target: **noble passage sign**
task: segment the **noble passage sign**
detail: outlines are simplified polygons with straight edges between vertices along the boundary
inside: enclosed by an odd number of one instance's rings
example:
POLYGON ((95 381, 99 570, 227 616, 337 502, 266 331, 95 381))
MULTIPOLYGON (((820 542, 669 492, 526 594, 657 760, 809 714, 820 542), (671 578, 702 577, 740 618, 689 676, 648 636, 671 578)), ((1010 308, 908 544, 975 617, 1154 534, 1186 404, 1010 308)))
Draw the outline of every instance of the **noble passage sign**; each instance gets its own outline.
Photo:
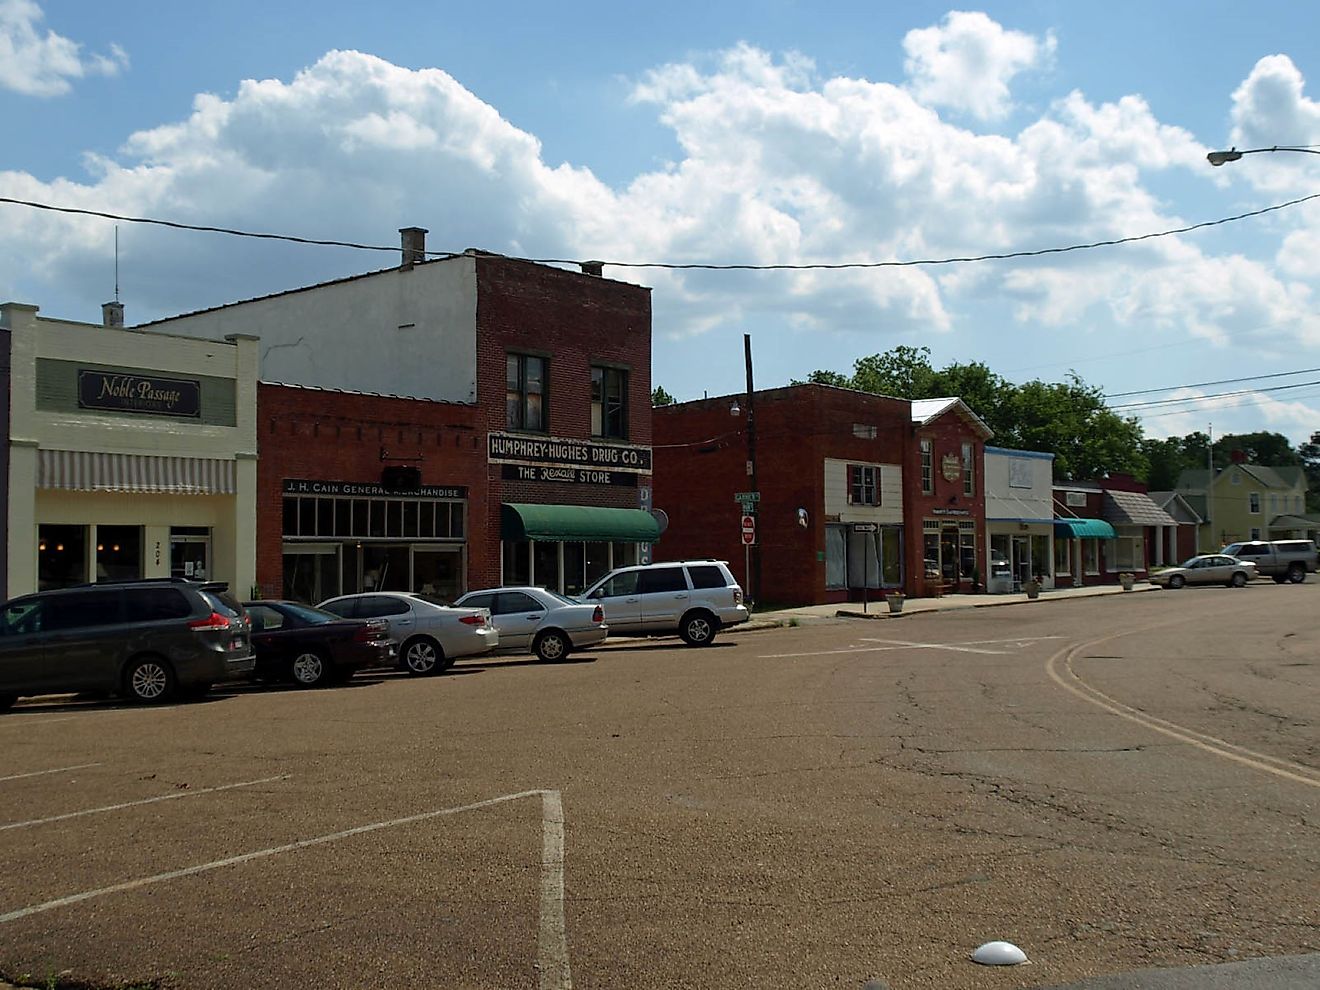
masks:
POLYGON ((78 404, 80 408, 196 418, 200 416, 200 381, 81 369, 78 373, 78 404))

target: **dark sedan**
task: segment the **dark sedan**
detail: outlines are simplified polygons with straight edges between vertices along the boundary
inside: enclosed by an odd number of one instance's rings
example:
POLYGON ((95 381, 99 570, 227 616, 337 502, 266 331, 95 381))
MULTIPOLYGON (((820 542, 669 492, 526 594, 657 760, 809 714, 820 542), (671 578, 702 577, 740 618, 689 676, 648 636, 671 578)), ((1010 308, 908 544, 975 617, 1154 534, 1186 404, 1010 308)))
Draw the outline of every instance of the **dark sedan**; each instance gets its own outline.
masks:
POLYGON ((358 669, 389 665, 391 647, 384 623, 344 618, 307 605, 285 601, 262 600, 245 603, 252 622, 252 642, 256 658, 255 677, 268 680, 291 680, 300 687, 315 687, 348 680, 358 669))

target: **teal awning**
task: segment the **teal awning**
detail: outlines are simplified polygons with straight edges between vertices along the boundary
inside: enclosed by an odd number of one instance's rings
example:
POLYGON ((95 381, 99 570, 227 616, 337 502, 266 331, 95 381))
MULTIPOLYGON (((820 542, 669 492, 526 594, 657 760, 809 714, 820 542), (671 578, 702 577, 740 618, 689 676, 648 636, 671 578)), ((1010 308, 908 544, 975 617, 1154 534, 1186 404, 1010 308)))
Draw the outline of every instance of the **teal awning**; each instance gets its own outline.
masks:
POLYGON ((1109 522, 1098 519, 1056 519, 1054 521, 1054 532, 1056 537, 1076 539, 1116 539, 1116 534, 1114 528, 1109 522))
POLYGON ((658 522, 650 513, 642 510, 571 505, 504 503, 501 508, 501 536, 503 540, 570 541, 606 541, 654 543, 659 541, 660 529, 658 522))

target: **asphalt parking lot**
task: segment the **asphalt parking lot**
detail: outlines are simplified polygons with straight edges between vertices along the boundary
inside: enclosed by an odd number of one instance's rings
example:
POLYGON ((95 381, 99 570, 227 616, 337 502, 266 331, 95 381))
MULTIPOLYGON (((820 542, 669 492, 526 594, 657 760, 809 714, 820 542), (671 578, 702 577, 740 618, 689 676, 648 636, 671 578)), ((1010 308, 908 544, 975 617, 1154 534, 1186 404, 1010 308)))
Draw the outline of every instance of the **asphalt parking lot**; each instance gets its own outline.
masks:
POLYGON ((69 701, 25 703, 0 719, 0 974, 40 984, 61 973, 102 985, 140 981, 194 989, 262 985, 508 987, 858 987, 875 980, 891 988, 1041 987, 1150 967, 1182 967, 1320 952, 1320 583, 1148 594, 821 624, 729 635, 700 651, 670 640, 606 647, 552 666, 518 658, 461 662, 443 677, 369 676, 346 688, 317 691, 238 689, 205 702, 151 709, 69 701), (974 946, 998 937, 1022 946, 1031 965, 989 970, 967 961, 974 946))

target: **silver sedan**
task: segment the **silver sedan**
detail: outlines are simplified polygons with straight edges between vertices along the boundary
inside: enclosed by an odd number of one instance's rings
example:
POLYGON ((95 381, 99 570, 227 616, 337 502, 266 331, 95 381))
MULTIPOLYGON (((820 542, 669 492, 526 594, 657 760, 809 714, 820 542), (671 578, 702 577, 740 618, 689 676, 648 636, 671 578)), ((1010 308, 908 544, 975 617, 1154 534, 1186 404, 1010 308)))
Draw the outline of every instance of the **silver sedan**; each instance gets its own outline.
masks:
POLYGON ((489 609, 500 638, 499 650, 531 651, 543 661, 562 660, 572 651, 603 642, 609 633, 601 606, 576 602, 544 589, 532 587, 506 587, 469 592, 457 600, 456 606, 489 609))
POLYGON ((402 667, 412 674, 425 675, 445 670, 459 657, 486 653, 499 644, 499 633, 491 623, 489 611, 483 608, 451 607, 441 600, 423 594, 403 592, 373 592, 337 597, 321 603, 320 608, 345 618, 374 619, 384 622, 402 667))
POLYGON ((1220 584, 1232 587, 1242 587, 1257 576, 1257 569, 1254 563, 1221 554, 1207 554, 1190 558, 1179 566, 1169 568, 1152 574, 1149 579, 1151 583, 1173 589, 1193 584, 1220 584))

